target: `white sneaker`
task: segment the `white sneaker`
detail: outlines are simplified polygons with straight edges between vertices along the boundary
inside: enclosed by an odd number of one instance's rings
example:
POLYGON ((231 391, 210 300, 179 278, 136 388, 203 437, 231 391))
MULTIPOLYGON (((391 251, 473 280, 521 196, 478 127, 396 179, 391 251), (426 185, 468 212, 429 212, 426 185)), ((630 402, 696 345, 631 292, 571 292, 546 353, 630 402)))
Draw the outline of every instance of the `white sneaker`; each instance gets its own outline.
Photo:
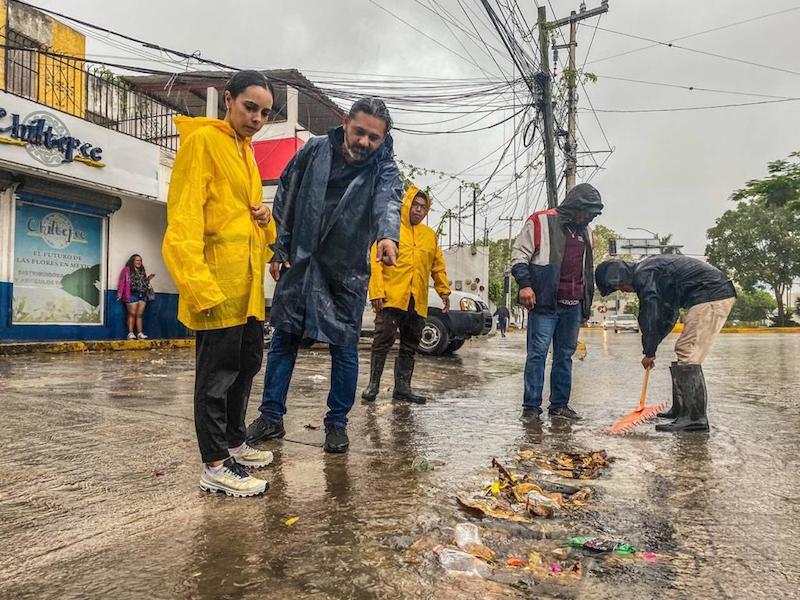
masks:
POLYGON ((201 490, 213 492, 223 492, 229 496, 240 497, 246 497, 259 495, 265 492, 268 487, 268 481, 250 476, 243 466, 239 464, 231 457, 225 461, 222 468, 215 473, 210 470, 207 466, 203 468, 199 483, 201 490))
POLYGON ((130 340, 135 340, 137 339, 136 335, 132 332, 127 335, 127 339, 130 340))
POLYGON ((237 452, 230 454, 240 465, 251 468, 259 468, 268 466, 273 461, 274 457, 273 453, 269 451, 256 449, 244 443, 237 452))
POLYGON ((148 339, 148 336, 142 333, 139 333, 137 337, 139 340, 143 340, 148 339))

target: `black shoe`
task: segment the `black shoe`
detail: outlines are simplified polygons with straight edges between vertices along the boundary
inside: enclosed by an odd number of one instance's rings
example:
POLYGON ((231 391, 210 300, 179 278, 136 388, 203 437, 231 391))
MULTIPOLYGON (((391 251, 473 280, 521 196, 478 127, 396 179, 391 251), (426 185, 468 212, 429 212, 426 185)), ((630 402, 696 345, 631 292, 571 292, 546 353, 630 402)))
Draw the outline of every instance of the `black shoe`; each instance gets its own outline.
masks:
POLYGON ((323 448, 325 452, 332 453, 343 453, 347 451, 349 447, 349 440, 345 426, 327 425, 325 427, 326 436, 323 448))
POLYGON ((677 364, 676 371, 677 394, 681 399, 681 410, 679 415, 672 423, 656 425, 655 430, 661 432, 709 432, 709 427, 706 410, 707 406, 707 392, 703 373, 701 365, 691 364, 677 364))
POLYGON ((672 382, 672 405, 670 409, 666 411, 658 413, 656 417, 670 419, 675 419, 681 414, 681 398, 678 392, 677 379, 677 370, 676 368, 677 362, 671 362, 670 371, 672 382))
POLYGON ((538 407, 527 407, 523 406, 522 413, 519 420, 526 421, 539 421, 542 413, 542 409, 538 407))
POLYGON ((413 353, 407 352, 401 350, 395 362, 395 385, 393 395, 393 400, 422 404, 427 403, 427 398, 414 393, 411 387, 411 381, 415 364, 415 357, 413 353))
POLYGON ((261 415, 247 427, 246 436, 247 443, 255 443, 268 440, 282 438, 286 435, 282 420, 277 422, 268 420, 261 415))
POLYGON ((550 408, 548 412, 551 417, 556 416, 565 418, 573 420, 580 420, 581 418, 577 413, 566 405, 555 408, 550 408))
POLYGON ((371 355, 370 380, 368 385, 362 394, 362 399, 367 402, 371 402, 375 400, 379 392, 381 378, 384 368, 386 358, 386 354, 381 354, 373 352, 371 355))

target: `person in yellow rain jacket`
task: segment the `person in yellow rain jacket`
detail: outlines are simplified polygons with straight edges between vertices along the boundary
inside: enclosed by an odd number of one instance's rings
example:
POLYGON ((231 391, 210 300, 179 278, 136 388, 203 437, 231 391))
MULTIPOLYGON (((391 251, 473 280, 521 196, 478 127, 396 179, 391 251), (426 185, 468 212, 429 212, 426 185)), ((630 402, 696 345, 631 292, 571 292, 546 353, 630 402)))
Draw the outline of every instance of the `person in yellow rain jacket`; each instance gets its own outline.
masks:
POLYGON ((260 371, 263 355, 263 321, 265 317, 263 282, 265 268, 272 255, 268 245, 276 240, 276 230, 268 209, 262 205, 262 183, 249 140, 264 125, 273 103, 273 88, 261 73, 241 70, 230 79, 223 94, 227 109, 225 119, 178 117, 174 119, 182 141, 174 163, 167 204, 168 224, 161 252, 179 292, 178 320, 196 332, 196 371, 194 409, 196 433, 204 467, 200 480, 201 489, 237 496, 254 496, 266 491, 268 481, 250 476, 244 467, 264 467, 273 460, 272 453, 254 449, 245 443, 245 415, 253 378, 260 371))
POLYGON ((445 313, 449 311, 450 290, 443 256, 434 230, 422 223, 430 209, 431 201, 426 193, 411 185, 404 196, 402 209, 398 260, 395 266, 388 266, 376 260, 376 246, 372 247, 371 260, 372 269, 369 285, 369 297, 376 313, 375 328, 371 356, 370 380, 361 397, 366 401, 375 401, 387 355, 393 345, 399 329, 401 346, 395 364, 394 400, 425 404, 426 398, 413 392, 411 384, 415 362, 415 354, 428 312, 428 285, 432 276, 436 291, 442 299, 445 313))

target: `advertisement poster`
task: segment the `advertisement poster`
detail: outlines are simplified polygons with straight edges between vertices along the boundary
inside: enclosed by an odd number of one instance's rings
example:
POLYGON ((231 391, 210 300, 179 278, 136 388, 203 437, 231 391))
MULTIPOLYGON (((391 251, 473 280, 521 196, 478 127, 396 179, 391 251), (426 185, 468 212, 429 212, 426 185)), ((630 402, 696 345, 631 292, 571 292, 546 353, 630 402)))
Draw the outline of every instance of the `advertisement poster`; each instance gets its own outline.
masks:
POLYGON ((103 246, 103 218, 34 205, 19 200, 16 207, 13 300, 13 324, 103 324, 102 306, 103 292, 101 271, 103 246))

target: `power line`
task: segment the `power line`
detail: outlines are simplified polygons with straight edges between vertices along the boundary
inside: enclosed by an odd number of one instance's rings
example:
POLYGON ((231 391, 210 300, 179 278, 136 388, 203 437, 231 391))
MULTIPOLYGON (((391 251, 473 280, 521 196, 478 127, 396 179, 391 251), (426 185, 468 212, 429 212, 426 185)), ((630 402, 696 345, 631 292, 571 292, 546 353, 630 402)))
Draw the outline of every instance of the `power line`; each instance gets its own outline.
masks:
POLYGON ((646 113, 669 112, 695 111, 750 106, 772 104, 800 101, 799 97, 774 100, 767 100, 743 103, 739 103, 716 105, 688 107, 654 108, 650 109, 595 109, 598 113, 646 113))
POLYGON ((480 70, 481 68, 474 60, 470 60, 426 33, 390 10, 382 6, 375 0, 367 0, 372 4, 381 10, 385 12, 397 20, 403 23, 418 33, 454 55, 471 64, 480 70))
MULTIPOLYGON (((752 17, 743 20, 720 26, 715 27, 690 34, 671 39, 669 43, 680 41, 718 31, 753 22, 759 20, 800 10, 800 6, 790 8, 752 17)), ((662 45, 658 42, 646 46, 591 61, 587 64, 592 64, 635 53, 662 45)))
POLYGON ((706 88, 690 85, 650 81, 621 77, 597 74, 598 79, 602 80, 606 79, 654 86, 664 87, 694 91, 734 95, 757 97, 776 99, 790 99, 793 97, 787 96, 780 96, 757 93, 706 88))
POLYGON ((755 62, 743 59, 732 57, 679 45, 672 42, 655 40, 642 36, 604 28, 598 26, 599 30, 629 38, 651 42, 655 45, 659 45, 670 48, 675 48, 694 53, 733 62, 784 73, 796 75, 800 75, 800 71, 796 71, 755 62))

